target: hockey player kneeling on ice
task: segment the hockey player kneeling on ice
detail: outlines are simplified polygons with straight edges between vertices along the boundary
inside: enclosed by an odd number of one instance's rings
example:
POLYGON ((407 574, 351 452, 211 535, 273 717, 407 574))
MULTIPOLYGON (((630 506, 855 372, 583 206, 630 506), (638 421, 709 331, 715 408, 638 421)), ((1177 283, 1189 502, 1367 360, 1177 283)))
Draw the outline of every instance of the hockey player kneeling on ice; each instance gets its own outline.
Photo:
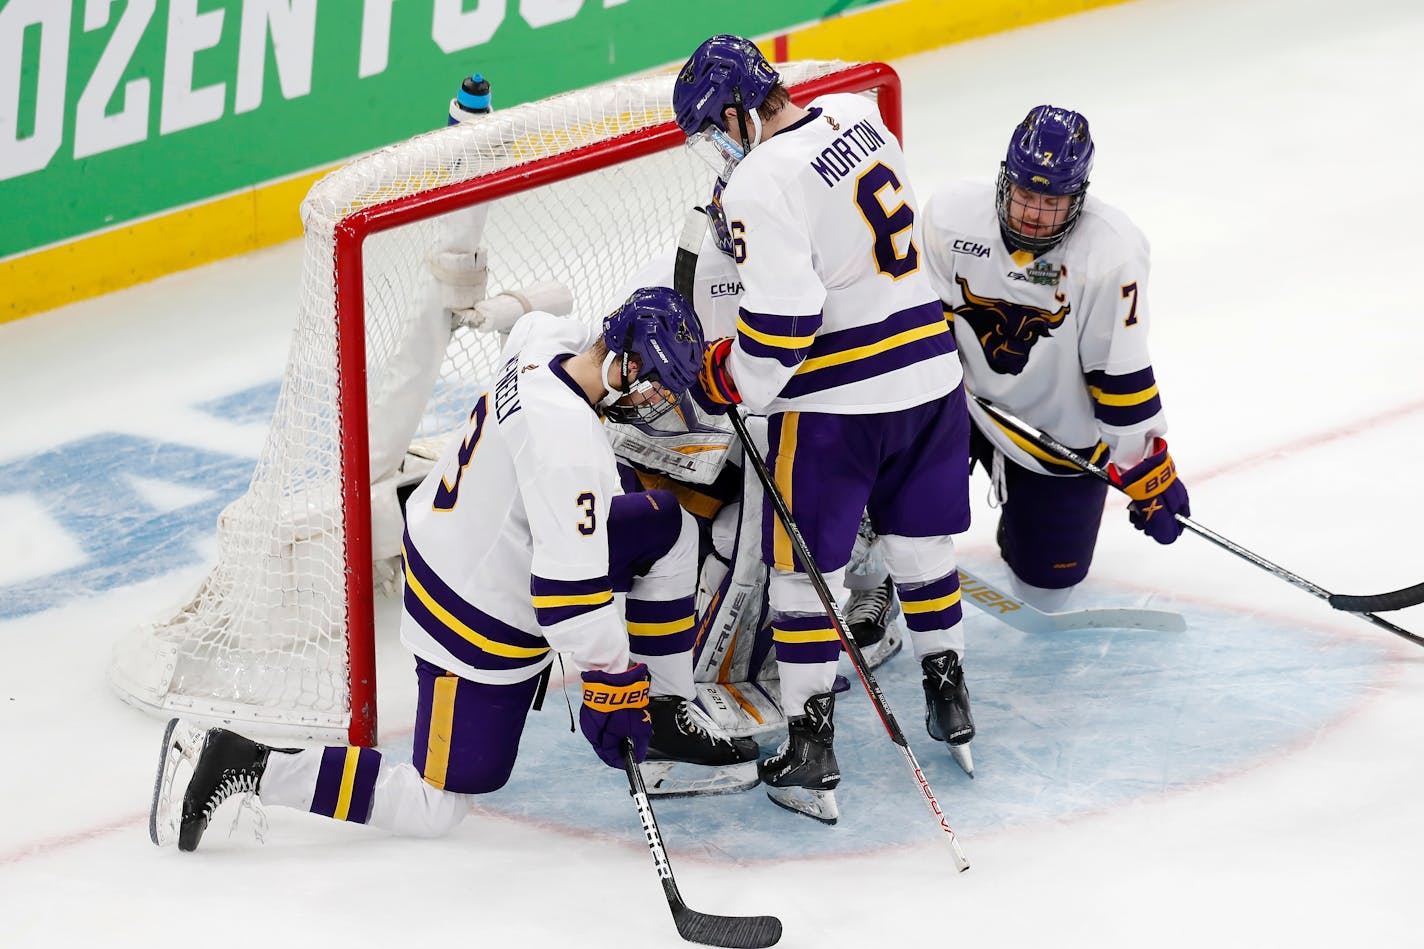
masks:
MULTIPOLYGON (((694 381, 703 343, 699 325, 688 307, 669 289, 638 289, 594 330, 578 321, 537 313, 520 320, 500 355, 502 369, 407 503, 402 640, 415 656, 418 696, 412 762, 392 762, 375 749, 343 746, 303 750, 271 748, 220 728, 205 731, 178 720, 170 722, 156 784, 150 828, 154 841, 195 849, 215 808, 228 796, 255 793, 260 801, 417 836, 436 836, 455 826, 470 809, 471 796, 502 788, 511 774, 528 712, 538 704, 556 651, 566 655, 583 676, 582 731, 604 763, 622 769, 622 744, 630 739, 640 761, 646 756, 701 762, 738 756, 708 740, 705 726, 691 705, 697 534, 693 521, 666 491, 620 494, 614 456, 604 431, 603 416, 652 419, 674 407, 694 381), (626 593, 626 619, 619 616, 617 593, 626 593)), ((756 784, 755 765, 743 763, 741 787, 756 784)))

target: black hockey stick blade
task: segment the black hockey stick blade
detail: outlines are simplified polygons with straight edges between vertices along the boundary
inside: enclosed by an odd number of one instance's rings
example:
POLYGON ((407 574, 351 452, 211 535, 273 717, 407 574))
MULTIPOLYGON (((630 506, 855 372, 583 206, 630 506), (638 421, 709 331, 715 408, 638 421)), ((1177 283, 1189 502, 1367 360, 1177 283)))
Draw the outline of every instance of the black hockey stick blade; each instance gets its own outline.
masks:
POLYGON ((631 740, 624 740, 622 754, 630 795, 635 803, 648 845, 676 927, 681 937, 690 942, 730 949, 758 949, 775 945, 782 935, 782 923, 777 917, 767 916, 737 917, 702 913, 689 908, 682 900, 634 752, 631 740))
POLYGON ((1384 594, 1354 596, 1341 594, 1331 594, 1328 598, 1329 605, 1336 610, 1359 613, 1369 613, 1404 609, 1424 603, 1424 582, 1384 594))
POLYGON ((782 934, 782 922, 775 916, 730 917, 701 913, 681 904, 676 904, 671 907, 674 921, 681 938, 689 942, 732 949, 763 949, 777 944, 782 934))

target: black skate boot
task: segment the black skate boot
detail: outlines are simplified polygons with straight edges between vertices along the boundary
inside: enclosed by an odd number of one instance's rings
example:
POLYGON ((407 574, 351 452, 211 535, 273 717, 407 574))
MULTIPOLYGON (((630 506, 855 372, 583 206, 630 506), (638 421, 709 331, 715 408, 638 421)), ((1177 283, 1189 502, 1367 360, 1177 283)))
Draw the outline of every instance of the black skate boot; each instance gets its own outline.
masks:
POLYGON ((811 696, 804 705, 805 715, 787 718, 788 734, 776 754, 758 763, 758 771, 772 801, 780 806, 828 824, 836 824, 839 813, 833 790, 840 782, 840 773, 833 747, 834 729, 833 721, 834 693, 826 692, 811 696))
POLYGON ((903 640, 901 631, 889 623, 898 610, 893 581, 887 577, 880 585, 872 589, 851 591, 846 603, 845 616, 850 635, 860 649, 868 667, 874 670, 900 651, 903 640))
POLYGON ((922 657, 923 682, 926 704, 926 727, 929 734, 935 740, 948 743, 953 756, 968 775, 973 776, 972 758, 968 747, 975 735, 975 727, 971 713, 969 696, 958 654, 951 649, 922 657))
POLYGON ((755 786, 758 782, 755 764, 760 748, 753 738, 730 736, 693 702, 677 695, 652 696, 648 708, 653 728, 647 758, 643 768, 644 778, 650 796, 672 797, 735 792, 755 786))
POLYGON ((166 728, 150 816, 150 837, 156 845, 164 846, 176 836, 179 849, 185 851, 196 850, 214 812, 223 801, 234 795, 255 793, 271 751, 294 751, 298 749, 274 749, 222 728, 203 729, 178 719, 172 719, 166 728), (182 793, 181 811, 173 797, 178 774, 185 764, 192 769, 182 793))

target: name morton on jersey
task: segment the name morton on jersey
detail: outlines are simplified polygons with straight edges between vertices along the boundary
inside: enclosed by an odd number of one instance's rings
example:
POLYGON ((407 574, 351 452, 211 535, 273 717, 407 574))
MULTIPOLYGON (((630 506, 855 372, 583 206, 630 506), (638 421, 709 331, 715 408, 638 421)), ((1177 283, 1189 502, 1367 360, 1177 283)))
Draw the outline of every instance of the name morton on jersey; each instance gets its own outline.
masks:
POLYGON ((861 162, 866 157, 876 151, 885 144, 883 137, 866 121, 862 120, 847 128, 836 141, 822 151, 818 157, 812 160, 811 165, 829 187, 833 186, 861 162))

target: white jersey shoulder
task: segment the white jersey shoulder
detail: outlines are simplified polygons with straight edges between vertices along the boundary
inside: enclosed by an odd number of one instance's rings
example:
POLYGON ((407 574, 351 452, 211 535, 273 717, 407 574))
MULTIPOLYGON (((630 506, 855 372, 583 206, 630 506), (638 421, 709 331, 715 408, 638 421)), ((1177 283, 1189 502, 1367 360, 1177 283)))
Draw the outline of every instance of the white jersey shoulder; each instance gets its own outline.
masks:
MULTIPOLYGON (((969 391, 1000 405, 1072 447, 1130 464, 1141 458, 1151 437, 1165 433, 1166 426, 1148 352, 1150 247, 1145 237, 1125 214, 1089 194, 1076 226, 1061 243, 1038 257, 1008 248, 999 227, 993 181, 969 180, 951 184, 931 197, 924 212, 922 233, 932 284, 950 312, 969 391)), ((971 412, 979 428, 1011 459, 1034 470, 1071 474, 1065 466, 1002 431, 971 401, 971 412)))
POLYGON ((405 553, 407 585, 401 639, 416 655, 466 678, 495 683, 520 681, 538 673, 551 660, 553 649, 571 652, 577 668, 627 668, 627 641, 613 608, 608 579, 607 514, 617 487, 615 462, 598 414, 563 368, 561 357, 588 349, 593 330, 577 321, 535 312, 518 321, 503 350, 495 381, 476 403, 465 429, 451 438, 431 472, 407 500, 405 553), (590 608, 572 611, 539 609, 541 599, 561 603, 571 595, 590 608))
POLYGON ((738 266, 744 289, 730 368, 748 408, 755 413, 802 410, 842 413, 884 412, 921 404, 952 390, 960 382, 960 369, 912 233, 918 205, 902 150, 872 102, 858 95, 830 95, 813 100, 806 116, 755 147, 734 170, 721 199, 738 251, 738 266))

